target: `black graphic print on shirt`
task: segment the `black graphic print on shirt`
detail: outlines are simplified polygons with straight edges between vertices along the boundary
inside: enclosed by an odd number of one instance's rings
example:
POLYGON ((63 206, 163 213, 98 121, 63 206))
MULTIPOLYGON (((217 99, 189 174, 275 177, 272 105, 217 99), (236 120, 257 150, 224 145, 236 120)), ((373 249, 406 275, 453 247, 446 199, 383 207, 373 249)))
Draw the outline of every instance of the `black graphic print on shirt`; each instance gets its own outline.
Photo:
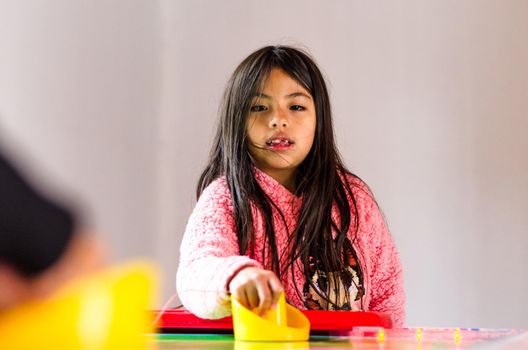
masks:
POLYGON ((334 271, 327 274, 318 267, 321 265, 320 259, 314 256, 309 256, 308 273, 309 281, 306 281, 303 287, 304 301, 306 308, 313 310, 362 310, 362 298, 365 293, 362 271, 359 265, 359 261, 350 241, 347 239, 345 246, 345 267, 340 271, 334 271), (320 295, 328 295, 330 303, 320 295))

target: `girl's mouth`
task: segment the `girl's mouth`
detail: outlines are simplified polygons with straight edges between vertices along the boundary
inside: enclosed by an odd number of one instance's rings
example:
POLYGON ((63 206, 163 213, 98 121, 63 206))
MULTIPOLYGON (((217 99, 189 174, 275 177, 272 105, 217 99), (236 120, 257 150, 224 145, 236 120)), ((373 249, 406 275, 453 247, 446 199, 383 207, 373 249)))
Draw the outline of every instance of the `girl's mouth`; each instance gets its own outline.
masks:
POLYGON ((281 137, 279 138, 273 138, 266 141, 266 145, 267 145, 269 149, 277 151, 287 150, 293 147, 294 143, 293 141, 287 138, 283 138, 281 137))

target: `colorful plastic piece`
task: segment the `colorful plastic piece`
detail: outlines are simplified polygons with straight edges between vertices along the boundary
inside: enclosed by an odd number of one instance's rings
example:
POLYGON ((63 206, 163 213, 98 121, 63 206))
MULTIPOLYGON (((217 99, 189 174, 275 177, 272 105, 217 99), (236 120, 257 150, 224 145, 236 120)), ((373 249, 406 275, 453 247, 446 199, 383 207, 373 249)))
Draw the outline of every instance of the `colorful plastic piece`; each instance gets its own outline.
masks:
POLYGON ((286 303, 284 293, 280 297, 276 309, 268 311, 263 317, 243 306, 234 298, 232 298, 232 306, 233 328, 235 340, 252 341, 305 341, 309 339, 310 323, 308 319, 304 314, 294 307, 286 303))

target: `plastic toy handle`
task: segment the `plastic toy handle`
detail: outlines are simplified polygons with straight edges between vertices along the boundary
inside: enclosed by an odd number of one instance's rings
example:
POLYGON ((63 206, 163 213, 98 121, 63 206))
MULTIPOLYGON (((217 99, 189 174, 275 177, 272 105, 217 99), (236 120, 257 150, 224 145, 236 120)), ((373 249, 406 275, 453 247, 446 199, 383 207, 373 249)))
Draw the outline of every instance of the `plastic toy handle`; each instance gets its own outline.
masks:
MULTIPOLYGON (((259 316, 268 321, 281 327, 288 327, 288 318, 285 297, 284 293, 281 293, 277 302, 276 306, 271 308, 263 315, 259 316)), ((253 310, 254 314, 256 312, 253 310)))
POLYGON ((279 298, 276 309, 276 322, 278 326, 282 326, 286 327, 288 326, 287 321, 287 315, 286 306, 285 295, 283 291, 279 297, 279 298))

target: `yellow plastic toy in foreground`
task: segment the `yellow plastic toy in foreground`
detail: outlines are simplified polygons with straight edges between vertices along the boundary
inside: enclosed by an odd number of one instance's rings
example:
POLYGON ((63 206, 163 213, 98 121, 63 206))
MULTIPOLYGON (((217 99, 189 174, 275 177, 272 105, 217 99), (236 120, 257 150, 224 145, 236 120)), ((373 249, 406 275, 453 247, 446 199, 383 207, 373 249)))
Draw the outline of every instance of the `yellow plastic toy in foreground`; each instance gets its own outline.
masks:
POLYGON ((268 311, 266 315, 261 316, 243 306, 232 296, 232 309, 233 327, 235 340, 254 341, 306 341, 309 337, 310 323, 306 316, 296 308, 286 303, 284 293, 282 293, 276 309, 268 311))
POLYGON ((153 298, 157 292, 157 275, 151 264, 139 261, 112 267, 76 280, 65 286, 52 296, 44 300, 32 301, 8 311, 0 315, 0 341, 2 349, 52 349, 85 350, 92 349, 103 350, 120 349, 137 350, 146 348, 144 334, 153 331, 151 318, 146 311, 154 302, 153 298))

